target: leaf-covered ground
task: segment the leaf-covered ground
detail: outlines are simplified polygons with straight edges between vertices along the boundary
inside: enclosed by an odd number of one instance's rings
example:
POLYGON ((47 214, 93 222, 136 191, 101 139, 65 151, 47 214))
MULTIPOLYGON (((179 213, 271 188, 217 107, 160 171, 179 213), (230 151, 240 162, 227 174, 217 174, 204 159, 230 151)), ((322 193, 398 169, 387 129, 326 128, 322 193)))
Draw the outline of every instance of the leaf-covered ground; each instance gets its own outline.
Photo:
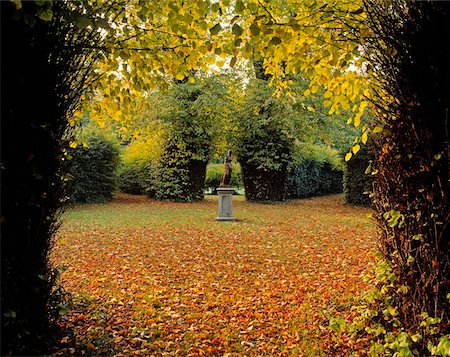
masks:
POLYGON ((373 259, 370 253, 376 249, 374 223, 367 217, 371 210, 343 205, 341 195, 294 201, 281 204, 258 204, 245 202, 242 197, 234 197, 234 212, 239 222, 216 222, 217 198, 209 197, 202 202, 190 204, 159 202, 143 197, 120 195, 110 204, 77 206, 66 211, 51 257, 54 266, 67 266, 61 277, 61 284, 72 296, 72 307, 61 319, 60 324, 66 331, 53 355, 156 356, 166 355, 183 356, 266 356, 300 355, 309 356, 339 354, 334 348, 327 321, 333 314, 348 311, 367 287, 360 276, 369 271, 373 259))

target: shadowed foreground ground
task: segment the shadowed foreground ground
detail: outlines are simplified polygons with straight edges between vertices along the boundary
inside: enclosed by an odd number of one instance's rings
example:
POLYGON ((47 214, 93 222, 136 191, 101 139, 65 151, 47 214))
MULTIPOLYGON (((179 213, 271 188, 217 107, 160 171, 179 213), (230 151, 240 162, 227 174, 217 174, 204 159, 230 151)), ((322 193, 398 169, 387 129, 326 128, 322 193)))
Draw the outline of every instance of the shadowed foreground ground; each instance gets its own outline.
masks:
POLYGON ((159 202, 140 196, 120 195, 110 204, 76 206, 66 212, 51 258, 55 266, 67 266, 62 275, 62 285, 72 296, 72 307, 59 323, 68 331, 54 351, 54 355, 91 355, 118 356, 203 355, 220 356, 303 355, 307 356, 328 355, 334 347, 327 320, 334 314, 348 311, 366 287, 360 275, 369 272, 373 257, 369 254, 375 250, 375 230, 369 218, 370 210, 343 205, 341 195, 266 205, 245 202, 241 196, 234 199, 236 222, 216 222, 217 198, 209 197, 202 202, 191 204, 159 202))

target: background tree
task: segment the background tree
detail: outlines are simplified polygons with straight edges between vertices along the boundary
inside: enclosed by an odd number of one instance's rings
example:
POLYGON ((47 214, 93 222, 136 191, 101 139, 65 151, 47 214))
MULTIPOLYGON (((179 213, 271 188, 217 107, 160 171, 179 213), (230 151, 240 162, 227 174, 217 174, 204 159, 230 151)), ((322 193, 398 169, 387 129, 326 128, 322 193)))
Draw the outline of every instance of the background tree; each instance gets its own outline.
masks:
POLYGON ((172 86, 168 92, 164 93, 164 97, 158 96, 159 103, 158 107, 165 107, 159 117, 165 128, 165 136, 162 146, 162 153, 155 170, 152 183, 154 195, 158 198, 188 201, 203 199, 204 193, 206 167, 212 155, 214 144, 220 134, 219 130, 229 111, 227 100, 227 88, 215 78, 206 78, 196 83, 182 83, 172 86))
POLYGON ((236 154, 242 169, 246 198, 250 200, 265 201, 279 201, 285 199, 288 170, 292 162, 294 152, 293 119, 294 113, 288 101, 274 97, 273 91, 264 80, 254 80, 247 89, 243 103, 239 103, 235 118, 235 140, 236 154))

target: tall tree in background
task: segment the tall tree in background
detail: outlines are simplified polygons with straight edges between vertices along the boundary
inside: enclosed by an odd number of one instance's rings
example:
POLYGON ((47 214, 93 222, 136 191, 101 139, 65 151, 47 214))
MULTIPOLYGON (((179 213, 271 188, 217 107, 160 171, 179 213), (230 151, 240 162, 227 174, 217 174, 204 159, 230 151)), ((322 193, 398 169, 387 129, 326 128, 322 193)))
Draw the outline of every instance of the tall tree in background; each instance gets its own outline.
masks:
POLYGON ((151 195, 157 198, 181 201, 191 201, 203 199, 206 170, 206 166, 212 157, 214 145, 220 135, 219 129, 226 119, 230 111, 226 86, 217 77, 199 78, 196 83, 178 83, 170 87, 168 91, 151 97, 150 101, 154 102, 154 114, 161 122, 165 131, 164 140, 161 140, 162 152, 155 169, 151 191, 151 195))

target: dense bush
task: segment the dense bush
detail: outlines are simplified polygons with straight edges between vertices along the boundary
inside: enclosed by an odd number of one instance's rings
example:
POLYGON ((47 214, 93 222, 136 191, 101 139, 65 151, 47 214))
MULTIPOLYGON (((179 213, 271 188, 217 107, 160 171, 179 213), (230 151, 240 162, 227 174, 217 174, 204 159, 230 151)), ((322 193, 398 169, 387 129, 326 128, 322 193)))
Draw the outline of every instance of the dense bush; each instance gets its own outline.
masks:
POLYGON ((344 190, 346 203, 357 205, 369 206, 371 202, 369 192, 372 192, 372 187, 373 177, 370 173, 366 173, 372 157, 371 156, 365 147, 364 147, 346 163, 344 171, 344 190))
POLYGON ((118 189, 122 192, 130 194, 138 195, 145 194, 149 185, 149 180, 151 176, 152 171, 152 167, 150 163, 137 161, 133 162, 121 162, 118 168, 117 173, 117 183, 118 189))
MULTIPOLYGON (((205 191, 212 193, 216 193, 216 188, 219 186, 222 174, 223 174, 223 164, 209 164, 206 171, 205 186, 205 191)), ((232 175, 231 180, 231 185, 236 188, 240 188, 243 187, 242 175, 240 165, 236 163, 236 164, 233 163, 232 175)))
POLYGON ((248 88, 247 96, 235 116, 236 127, 235 140, 236 153, 241 166, 246 198, 250 200, 261 201, 279 201, 285 199, 286 189, 286 182, 289 166, 293 160, 294 143, 292 123, 294 114, 291 105, 285 100, 273 96, 273 89, 264 81, 257 81, 248 88))
POLYGON ((159 199, 164 199, 188 202, 197 200, 201 200, 204 196, 204 185, 206 173, 207 160, 193 159, 191 154, 182 148, 183 143, 172 139, 167 143, 165 147, 159 163, 155 168, 147 194, 151 197, 155 197, 159 199))
POLYGON ((301 198, 325 195, 342 192, 343 180, 343 175, 342 170, 333 167, 327 163, 322 163, 312 160, 307 160, 292 169, 288 177, 287 192, 287 198, 301 198))
POLYGON ((145 194, 151 192, 152 179, 155 169, 156 162, 159 155, 159 133, 155 130, 151 130, 142 137, 134 140, 122 149, 120 157, 120 163, 117 172, 117 185, 120 191, 129 194, 145 194))
POLYGON ((116 144, 102 136, 98 134, 93 134, 87 138, 87 147, 79 145, 71 151, 72 158, 70 162, 69 173, 70 180, 68 186, 69 203, 89 203, 104 202, 110 200, 116 187, 115 180, 116 171, 118 163, 118 149, 116 144))
POLYGON ((197 83, 180 83, 172 87, 164 97, 157 98, 160 106, 165 102, 165 107, 161 109, 159 118, 165 126, 165 136, 163 140, 162 151, 152 177, 152 188, 148 194, 160 199, 167 199, 179 201, 190 201, 203 199, 204 193, 206 167, 212 154, 213 145, 216 138, 219 125, 227 104, 226 99, 227 95, 226 88, 220 83, 211 78, 197 83))

